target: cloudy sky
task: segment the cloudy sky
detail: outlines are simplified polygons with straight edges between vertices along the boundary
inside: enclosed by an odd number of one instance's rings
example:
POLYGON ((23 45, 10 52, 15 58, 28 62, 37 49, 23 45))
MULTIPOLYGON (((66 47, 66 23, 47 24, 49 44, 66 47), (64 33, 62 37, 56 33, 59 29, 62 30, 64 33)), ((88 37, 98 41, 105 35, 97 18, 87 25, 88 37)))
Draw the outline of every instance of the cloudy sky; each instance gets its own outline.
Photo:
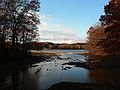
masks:
POLYGON ((40 36, 39 41, 46 42, 63 43, 70 43, 81 42, 85 42, 87 37, 87 31, 90 26, 98 22, 99 20, 100 15, 103 14, 104 9, 104 5, 106 5, 108 1, 109 0, 41 0, 41 4, 40 17, 41 23, 42 24, 38 25, 39 29, 39 32, 40 36))

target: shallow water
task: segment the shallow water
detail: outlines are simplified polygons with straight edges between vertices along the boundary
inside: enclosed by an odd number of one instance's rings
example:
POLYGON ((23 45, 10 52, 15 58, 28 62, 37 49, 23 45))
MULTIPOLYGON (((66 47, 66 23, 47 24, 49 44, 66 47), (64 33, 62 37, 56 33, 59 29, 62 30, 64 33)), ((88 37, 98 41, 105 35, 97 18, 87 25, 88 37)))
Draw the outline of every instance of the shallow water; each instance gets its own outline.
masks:
POLYGON ((105 82, 106 83, 110 81, 108 77, 107 72, 102 70, 98 71, 97 72, 93 70, 89 70, 84 68, 78 67, 73 66, 75 65, 63 65, 64 63, 71 62, 85 62, 87 57, 83 55, 80 55, 77 53, 85 51, 83 50, 50 50, 46 52, 52 52, 50 51, 57 52, 64 52, 66 53, 56 56, 52 57, 52 58, 36 64, 31 65, 33 66, 25 70, 20 70, 11 75, 6 76, 5 79, 5 87, 11 86, 12 83, 12 87, 9 88, 11 88, 15 87, 18 90, 44 90, 50 87, 55 84, 62 82, 73 82, 88 83, 92 82, 99 83, 99 82, 101 83, 105 82), (107 81, 106 79, 107 77, 107 81))
MULTIPOLYGON (((31 89, 31 90, 43 90, 48 88, 53 85, 57 83, 64 82, 82 82, 80 83, 90 82, 89 77, 88 78, 89 71, 87 69, 75 67, 70 65, 61 65, 67 62, 75 61, 80 62, 80 61, 83 62, 85 61, 85 56, 76 54, 73 53, 84 51, 82 50, 60 50, 59 52, 66 52, 64 54, 57 56, 56 56, 51 59, 50 60, 35 64, 38 66, 36 67, 32 67, 27 70, 27 72, 25 72, 26 80, 26 81, 30 80, 31 84, 35 86, 30 87, 32 86, 28 84, 26 85, 28 86, 22 85, 26 87, 23 88, 27 88, 29 90, 31 89), (31 77, 29 78, 26 77, 31 77), (30 88, 34 88, 32 89, 30 88)), ((50 51, 57 52, 59 51, 57 50, 50 50, 46 52, 52 52, 50 51)))
MULTIPOLYGON (((61 82, 89 82, 88 73, 89 71, 83 68, 79 68, 67 65, 62 65, 63 61, 59 60, 61 61, 58 61, 44 62, 37 64, 40 66, 33 68, 29 68, 26 74, 26 77, 31 77, 27 79, 26 78, 27 82, 29 79, 31 83, 32 82, 34 84, 36 84, 34 88, 36 89, 34 90, 41 90, 46 89, 53 85, 54 84, 61 82)), ((26 86, 29 88, 31 88, 29 84, 26 86)))

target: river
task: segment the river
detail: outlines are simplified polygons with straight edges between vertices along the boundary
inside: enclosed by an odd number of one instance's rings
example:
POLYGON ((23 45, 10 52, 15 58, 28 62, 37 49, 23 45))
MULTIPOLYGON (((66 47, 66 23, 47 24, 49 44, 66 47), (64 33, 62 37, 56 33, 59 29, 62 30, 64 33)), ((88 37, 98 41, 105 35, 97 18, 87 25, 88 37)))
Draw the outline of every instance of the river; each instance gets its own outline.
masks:
MULTIPOLYGON (((86 51, 84 50, 45 50, 41 52, 63 52, 63 53, 56 56, 52 56, 52 58, 45 60, 41 60, 41 62, 34 64, 33 64, 28 68, 24 70, 18 70, 13 74, 9 74, 6 76, 2 75, 4 83, 3 85, 4 85, 5 88, 14 88, 17 90, 44 90, 49 88, 53 85, 62 82, 69 82, 86 83, 91 83, 95 82, 100 83, 107 83, 111 82, 108 77, 107 72, 103 70, 93 71, 95 70, 90 70, 80 67, 75 67, 75 65, 67 65, 63 63, 74 62, 86 62, 87 57, 78 53, 86 51)), ((2 83, 0 83, 1 85, 3 84, 2 83)), ((2 88, 2 86, 1 86, 0 88, 2 88)), ((13 89, 8 89, 11 90, 13 89)), ((2 82, 2 79, 1 80, 2 82)), ((0 89, 1 90, 3 89, 0 89)))

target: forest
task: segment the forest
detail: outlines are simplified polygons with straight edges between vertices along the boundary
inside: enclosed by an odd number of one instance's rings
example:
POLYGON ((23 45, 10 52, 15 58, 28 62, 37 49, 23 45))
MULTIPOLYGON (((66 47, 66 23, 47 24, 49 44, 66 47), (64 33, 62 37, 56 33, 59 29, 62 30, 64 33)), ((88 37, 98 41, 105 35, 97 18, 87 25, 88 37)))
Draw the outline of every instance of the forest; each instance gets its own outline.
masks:
POLYGON ((88 33, 88 38, 86 50, 87 49, 91 51, 91 54, 98 56, 119 56, 120 54, 120 12, 119 14, 120 10, 120 1, 118 0, 111 0, 104 8, 105 15, 101 15, 101 16, 99 20, 100 22, 96 24, 95 25, 90 27, 87 33, 88 33))

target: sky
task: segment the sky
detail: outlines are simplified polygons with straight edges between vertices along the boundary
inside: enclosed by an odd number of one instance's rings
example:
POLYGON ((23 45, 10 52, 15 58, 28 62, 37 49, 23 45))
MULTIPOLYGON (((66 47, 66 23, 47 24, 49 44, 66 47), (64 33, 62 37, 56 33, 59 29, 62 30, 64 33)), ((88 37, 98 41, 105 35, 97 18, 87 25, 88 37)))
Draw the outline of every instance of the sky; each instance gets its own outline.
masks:
POLYGON ((38 25, 39 29, 39 32, 40 36, 39 41, 44 42, 62 43, 72 43, 85 42, 87 38, 87 32, 90 26, 94 25, 95 24, 99 21, 100 15, 104 14, 104 4, 105 6, 108 2, 108 0, 41 0, 40 19, 41 23, 42 24, 38 25))

